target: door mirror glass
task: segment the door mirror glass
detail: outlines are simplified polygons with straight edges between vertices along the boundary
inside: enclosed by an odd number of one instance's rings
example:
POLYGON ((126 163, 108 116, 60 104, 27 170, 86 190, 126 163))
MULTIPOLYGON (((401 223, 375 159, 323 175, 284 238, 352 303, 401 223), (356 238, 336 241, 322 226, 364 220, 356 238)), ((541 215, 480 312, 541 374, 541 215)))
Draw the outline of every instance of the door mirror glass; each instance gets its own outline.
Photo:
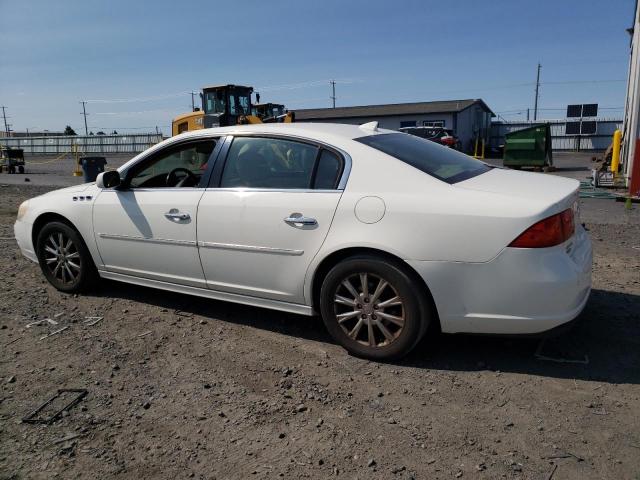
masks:
POLYGON ((119 172, 114 170, 115 171, 110 171, 104 172, 99 174, 96 180, 96 184, 100 189, 109 188, 113 188, 118 187, 121 183, 121 181, 119 172))

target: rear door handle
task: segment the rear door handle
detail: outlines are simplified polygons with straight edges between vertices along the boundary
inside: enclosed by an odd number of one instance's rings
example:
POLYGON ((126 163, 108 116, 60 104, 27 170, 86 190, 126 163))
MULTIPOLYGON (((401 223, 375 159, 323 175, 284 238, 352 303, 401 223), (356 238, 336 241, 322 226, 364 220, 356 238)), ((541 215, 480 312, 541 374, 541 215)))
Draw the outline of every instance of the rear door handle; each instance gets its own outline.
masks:
POLYGON ((176 209, 172 209, 168 212, 164 213, 164 216, 169 219, 186 220, 190 219, 190 214, 188 213, 181 213, 176 209))
POLYGON ((314 225, 317 225, 318 221, 314 218, 306 217, 299 213, 293 213, 283 221, 289 224, 314 225))

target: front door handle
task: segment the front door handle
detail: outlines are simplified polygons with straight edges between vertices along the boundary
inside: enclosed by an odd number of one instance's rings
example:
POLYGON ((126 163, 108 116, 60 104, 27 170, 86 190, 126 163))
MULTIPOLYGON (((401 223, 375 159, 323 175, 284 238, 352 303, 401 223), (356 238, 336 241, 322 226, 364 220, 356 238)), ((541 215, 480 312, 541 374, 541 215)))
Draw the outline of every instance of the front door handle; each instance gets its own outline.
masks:
POLYGON ((164 213, 164 216, 169 219, 183 220, 187 220, 191 218, 189 213, 182 213, 180 212, 176 209, 172 209, 168 212, 164 213))
POLYGON ((314 218, 306 217, 299 213, 293 213, 283 221, 289 224, 314 225, 317 225, 318 221, 314 218))

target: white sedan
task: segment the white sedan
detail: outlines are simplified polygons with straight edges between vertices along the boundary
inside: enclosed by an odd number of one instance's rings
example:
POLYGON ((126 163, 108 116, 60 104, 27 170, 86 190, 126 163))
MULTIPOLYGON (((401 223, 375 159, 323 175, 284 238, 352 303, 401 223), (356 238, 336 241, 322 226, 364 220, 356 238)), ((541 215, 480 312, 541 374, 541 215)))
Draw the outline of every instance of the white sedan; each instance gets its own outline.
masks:
POLYGON ((377 128, 376 122, 359 126, 331 124, 266 124, 200 130, 175 136, 143 152, 116 171, 105 172, 93 183, 58 190, 26 201, 20 207, 14 233, 24 255, 38 264, 53 287, 65 292, 77 292, 92 286, 99 277, 216 299, 307 315, 319 312, 333 338, 353 354, 373 359, 389 359, 407 354, 428 331, 498 334, 533 334, 557 328, 578 316, 588 300, 591 284, 592 245, 577 216, 579 182, 560 177, 495 168, 463 154, 415 136, 377 128))

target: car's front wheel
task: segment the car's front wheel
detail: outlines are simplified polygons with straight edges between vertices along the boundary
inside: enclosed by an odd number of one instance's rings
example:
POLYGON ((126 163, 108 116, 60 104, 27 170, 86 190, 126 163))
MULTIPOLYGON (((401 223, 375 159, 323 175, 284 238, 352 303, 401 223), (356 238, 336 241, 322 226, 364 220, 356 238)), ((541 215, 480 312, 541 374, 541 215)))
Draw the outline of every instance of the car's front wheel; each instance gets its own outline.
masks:
POLYGON ((375 360, 387 360, 402 357, 412 350, 426 331, 430 317, 430 312, 423 292, 418 289, 410 273, 401 264, 382 258, 366 255, 347 258, 332 268, 323 281, 320 294, 320 303, 322 318, 327 328, 336 341, 354 355, 375 360))
POLYGON ((94 263, 86 246, 78 232, 65 223, 55 221, 47 224, 41 229, 37 236, 36 249, 39 263, 43 273, 49 282, 58 290, 70 293, 82 291, 93 285, 97 278, 97 273, 94 263))

